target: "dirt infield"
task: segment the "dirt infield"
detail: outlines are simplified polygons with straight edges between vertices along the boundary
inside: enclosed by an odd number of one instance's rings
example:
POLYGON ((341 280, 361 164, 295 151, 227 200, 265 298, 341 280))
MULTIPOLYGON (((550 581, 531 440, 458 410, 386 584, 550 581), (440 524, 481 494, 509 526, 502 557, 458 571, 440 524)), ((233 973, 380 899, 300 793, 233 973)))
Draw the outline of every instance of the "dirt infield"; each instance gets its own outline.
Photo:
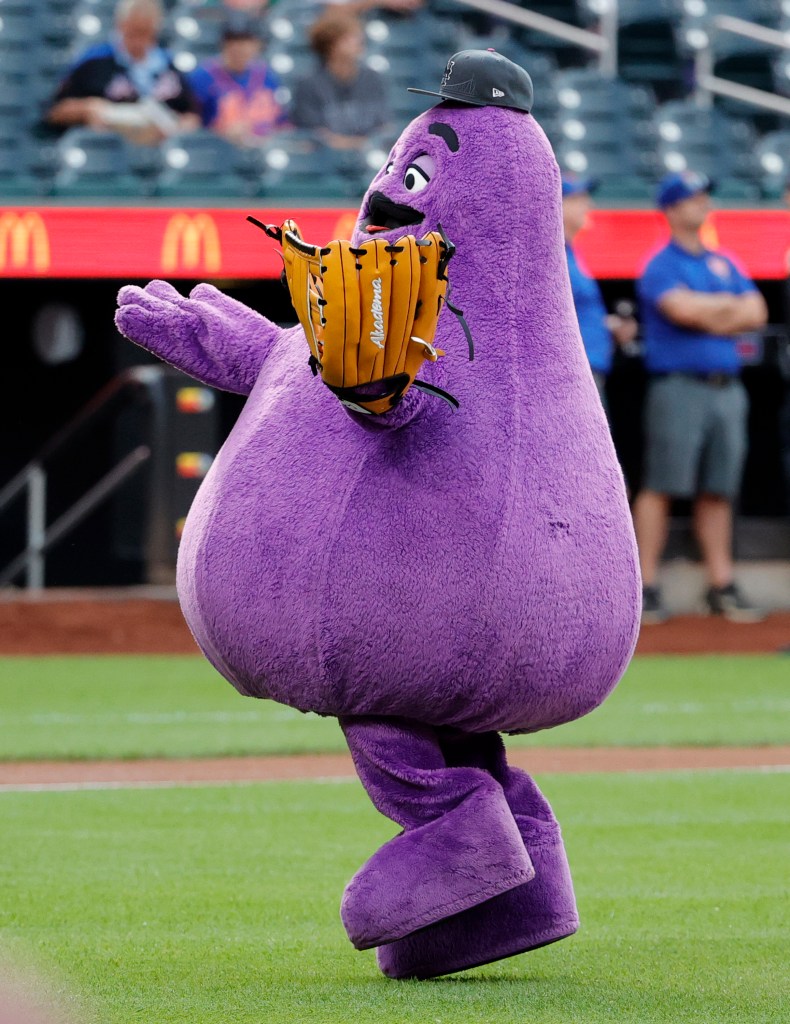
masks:
MULTIPOLYGON (((198 650, 172 593, 141 598, 114 591, 91 593, 63 591, 0 601, 0 655, 113 654, 194 654, 198 650)), ((355 777, 354 768, 348 755, 303 755, 288 757, 261 757, 79 762, 0 762, 0 789, 59 788, 238 782, 290 779, 355 777)), ((535 773, 720 769, 744 767, 773 769, 790 767, 790 746, 747 748, 521 748, 510 751, 510 761, 535 773)), ((790 613, 773 614, 760 624, 736 625, 706 616, 680 616, 661 625, 642 628, 636 654, 771 653, 790 649, 790 613)))
MULTIPOLYGON (((357 778, 349 755, 321 754, 286 756, 122 761, 70 762, 15 762, 0 764, 0 789, 35 788, 67 788, 162 785, 167 784, 208 784, 292 780, 357 778)), ((534 774, 553 773, 639 772, 755 768, 770 770, 790 769, 790 746, 752 748, 730 747, 691 748, 516 748, 508 752, 509 762, 534 774)))
MULTIPOLYGON (((124 592, 90 593, 64 591, 53 593, 45 591, 43 595, 0 600, 0 655, 91 653, 157 653, 170 654, 197 653, 197 648, 174 597, 130 597, 124 592)), ((734 624, 709 616, 684 614, 662 624, 642 628, 636 654, 737 653, 771 653, 790 648, 790 611, 770 615, 764 622, 753 624, 734 624)))

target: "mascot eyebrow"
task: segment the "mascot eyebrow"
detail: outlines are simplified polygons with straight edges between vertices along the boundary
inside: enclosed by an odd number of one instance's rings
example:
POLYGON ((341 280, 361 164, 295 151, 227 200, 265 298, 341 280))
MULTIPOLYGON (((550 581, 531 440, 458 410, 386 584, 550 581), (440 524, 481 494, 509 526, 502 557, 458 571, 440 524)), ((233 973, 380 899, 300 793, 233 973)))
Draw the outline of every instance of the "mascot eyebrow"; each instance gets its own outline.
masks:
POLYGON ((460 145, 457 134, 450 126, 442 122, 434 122, 428 126, 428 132, 442 138, 452 152, 457 152, 460 145))

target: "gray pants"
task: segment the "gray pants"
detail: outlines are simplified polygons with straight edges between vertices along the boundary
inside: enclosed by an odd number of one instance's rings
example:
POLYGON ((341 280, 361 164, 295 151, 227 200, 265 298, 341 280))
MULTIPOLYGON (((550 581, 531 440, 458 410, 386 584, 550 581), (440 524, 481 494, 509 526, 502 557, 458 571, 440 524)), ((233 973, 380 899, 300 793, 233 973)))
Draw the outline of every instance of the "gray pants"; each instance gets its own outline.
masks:
POLYGON ((748 395, 737 377, 722 386, 686 375, 674 373, 652 379, 649 386, 645 416, 645 446, 643 488, 677 498, 692 498, 703 493, 732 500, 738 496, 747 449, 748 395))

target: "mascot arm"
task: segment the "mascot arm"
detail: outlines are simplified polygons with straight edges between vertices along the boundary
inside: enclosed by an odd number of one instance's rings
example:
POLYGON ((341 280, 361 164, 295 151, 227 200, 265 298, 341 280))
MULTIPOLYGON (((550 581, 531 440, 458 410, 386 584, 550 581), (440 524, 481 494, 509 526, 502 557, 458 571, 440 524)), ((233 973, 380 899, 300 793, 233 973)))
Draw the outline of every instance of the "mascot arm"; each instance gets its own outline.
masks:
POLYGON ((246 396, 250 394, 264 362, 275 343, 286 331, 257 312, 206 283, 199 284, 185 297, 165 281, 155 280, 144 287, 125 286, 119 290, 115 322, 121 334, 169 364, 207 385, 246 396))

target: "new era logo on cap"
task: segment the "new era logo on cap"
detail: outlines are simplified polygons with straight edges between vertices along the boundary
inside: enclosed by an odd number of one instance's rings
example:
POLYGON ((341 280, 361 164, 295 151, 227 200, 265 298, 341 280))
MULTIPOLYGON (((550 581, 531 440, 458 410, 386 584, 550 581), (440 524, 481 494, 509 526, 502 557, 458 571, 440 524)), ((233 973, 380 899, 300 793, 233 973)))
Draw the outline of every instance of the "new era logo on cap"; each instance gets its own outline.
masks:
POLYGON ((482 50, 469 49, 453 54, 447 63, 439 91, 409 88, 410 92, 436 96, 444 100, 458 102, 476 106, 494 106, 505 107, 529 113, 533 102, 533 88, 531 79, 526 70, 492 49, 482 50))

